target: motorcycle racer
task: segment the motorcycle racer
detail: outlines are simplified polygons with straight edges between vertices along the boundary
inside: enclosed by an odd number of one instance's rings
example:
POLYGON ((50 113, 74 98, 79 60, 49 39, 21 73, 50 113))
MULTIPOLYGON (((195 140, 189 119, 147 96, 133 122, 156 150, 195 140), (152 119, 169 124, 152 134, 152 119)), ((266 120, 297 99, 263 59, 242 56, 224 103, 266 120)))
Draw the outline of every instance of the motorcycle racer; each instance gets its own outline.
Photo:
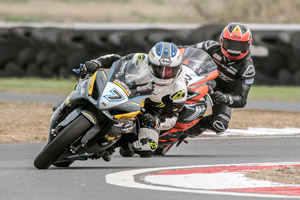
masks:
POLYGON ((228 127, 233 108, 242 108, 246 105, 248 93, 253 83, 254 83, 255 69, 252 58, 250 54, 250 50, 252 43, 252 35, 250 30, 246 25, 239 23, 229 23, 223 30, 220 36, 220 43, 210 40, 191 45, 193 47, 202 49, 208 53, 213 59, 213 61, 217 64, 219 76, 215 79, 216 83, 215 91, 211 96, 214 103, 211 115, 205 117, 194 126, 188 130, 188 135, 192 135, 196 136, 203 132, 206 128, 212 130, 218 134, 222 134, 228 127))
POLYGON ((153 47, 151 49, 148 54, 140 53, 135 53, 122 57, 120 55, 114 54, 99 57, 99 58, 85 62, 84 66, 86 72, 92 73, 101 68, 110 68, 114 61, 122 59, 134 62, 138 64, 145 62, 149 65, 153 78, 153 82, 154 90, 149 98, 145 102, 144 109, 144 114, 140 116, 140 121, 142 125, 152 129, 143 129, 138 134, 138 139, 127 147, 120 147, 120 154, 126 157, 134 155, 134 152, 138 153, 142 157, 146 157, 151 156, 153 151, 157 148, 158 140, 158 132, 154 134, 153 129, 160 131, 161 130, 167 130, 171 128, 175 125, 179 114, 185 103, 187 90, 183 72, 181 66, 181 55, 179 50, 175 44, 166 42, 159 42, 153 47))

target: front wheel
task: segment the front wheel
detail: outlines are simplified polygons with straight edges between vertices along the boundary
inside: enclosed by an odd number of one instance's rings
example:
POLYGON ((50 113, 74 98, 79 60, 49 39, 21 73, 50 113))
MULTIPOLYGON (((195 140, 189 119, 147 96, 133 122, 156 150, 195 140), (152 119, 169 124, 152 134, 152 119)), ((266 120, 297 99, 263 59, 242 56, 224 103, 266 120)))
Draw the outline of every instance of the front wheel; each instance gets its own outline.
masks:
POLYGON ((52 140, 38 155, 35 159, 34 162, 34 166, 38 169, 46 169, 50 167, 58 158, 65 150, 67 148, 92 125, 90 121, 85 118, 85 117, 81 115, 69 124, 59 133, 57 137, 52 140))
POLYGON ((63 161, 65 162, 54 163, 52 164, 56 167, 61 167, 59 168, 68 167, 75 161, 63 161))

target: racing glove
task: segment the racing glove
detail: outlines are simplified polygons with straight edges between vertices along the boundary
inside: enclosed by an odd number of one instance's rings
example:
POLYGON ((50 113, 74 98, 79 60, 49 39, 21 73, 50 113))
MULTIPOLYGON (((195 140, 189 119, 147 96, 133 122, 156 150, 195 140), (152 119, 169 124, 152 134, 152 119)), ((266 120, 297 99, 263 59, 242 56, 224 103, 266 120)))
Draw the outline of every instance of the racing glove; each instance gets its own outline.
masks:
POLYGON ((140 121, 143 125, 153 127, 151 128, 158 126, 159 124, 159 119, 148 113, 145 114, 140 117, 140 121))
POLYGON ((84 64, 86 72, 89 73, 93 74, 95 71, 101 67, 101 63, 99 61, 95 60, 91 60, 84 63, 84 64))
POLYGON ((232 105, 233 101, 231 95, 227 94, 223 94, 222 92, 218 91, 215 92, 211 94, 210 95, 214 103, 219 104, 223 104, 232 105))

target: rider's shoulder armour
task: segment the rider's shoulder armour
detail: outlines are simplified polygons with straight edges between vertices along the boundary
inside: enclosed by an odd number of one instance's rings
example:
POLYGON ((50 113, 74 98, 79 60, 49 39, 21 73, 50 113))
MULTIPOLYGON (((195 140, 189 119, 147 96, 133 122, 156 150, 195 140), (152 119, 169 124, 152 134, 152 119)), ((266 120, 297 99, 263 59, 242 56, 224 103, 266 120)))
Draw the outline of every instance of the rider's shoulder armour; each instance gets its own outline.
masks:
POLYGON ((143 53, 135 53, 131 55, 131 59, 133 63, 137 63, 135 64, 137 65, 141 64, 141 62, 148 59, 148 55, 143 53))

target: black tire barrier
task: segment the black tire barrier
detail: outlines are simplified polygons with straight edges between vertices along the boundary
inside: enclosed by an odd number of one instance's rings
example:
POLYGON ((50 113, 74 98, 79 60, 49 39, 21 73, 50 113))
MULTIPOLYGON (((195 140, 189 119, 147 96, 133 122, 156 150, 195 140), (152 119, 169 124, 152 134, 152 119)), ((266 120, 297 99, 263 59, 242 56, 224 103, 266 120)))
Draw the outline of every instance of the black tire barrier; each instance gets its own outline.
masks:
POLYGON ((281 69, 279 73, 278 80, 279 78, 279 83, 282 85, 294 85, 294 83, 293 74, 286 69, 281 69))
POLYGON ((12 61, 11 61, 7 63, 6 63, 4 67, 4 71, 3 73, 4 77, 20 77, 24 76, 25 72, 25 71, 21 66, 16 63, 12 61))
MULTIPOLYGON (((0 46, 0 69, 4 69, 5 64, 10 61, 14 61, 18 55, 18 53, 17 49, 8 47, 7 48, 1 47, 1 43, 0 46)), ((0 74, 1 77, 3 75, 1 74, 0 74)))
POLYGON ((33 48, 29 47, 21 50, 20 51, 17 56, 16 60, 18 64, 24 68, 25 68, 26 65, 35 61, 36 53, 36 52, 33 48))
POLYGON ((84 31, 83 38, 83 42, 84 48, 86 48, 90 50, 91 51, 98 51, 96 52, 103 51, 109 51, 114 45, 109 39, 109 37, 111 33, 112 32, 108 30, 99 31, 93 30, 91 31, 84 31))
POLYGON ((295 85, 300 86, 300 70, 298 70, 294 75, 294 81, 295 85))
MULTIPOLYGON (((160 41, 172 42, 178 45, 188 45, 193 44, 207 40, 212 40, 219 41, 219 36, 225 25, 223 24, 209 24, 193 29, 165 29, 161 28, 135 29, 79 29, 52 27, 42 27, 18 26, 10 28, 0 27, 0 77, 23 76, 46 77, 68 77, 73 76, 72 69, 78 68, 80 64, 90 59, 96 58, 102 55, 113 53, 125 55, 135 52, 140 52, 147 53, 154 44, 160 41)), ((257 70, 257 74, 255 84, 280 85, 300 85, 300 31, 296 30, 265 30, 252 28, 254 46, 261 46, 267 48, 268 52, 268 56, 253 56, 254 64, 257 70)))
POLYGON ((263 73, 259 70, 256 70, 255 80, 255 84, 258 85, 279 85, 278 81, 276 77, 271 77, 263 73))
POLYGON ((272 49, 269 49, 269 55, 265 61, 263 68, 263 72, 268 75, 272 77, 276 77, 279 73, 280 69, 284 67, 285 68, 286 68, 288 64, 287 61, 288 60, 287 56, 280 52, 272 49))
POLYGON ((41 71, 40 71, 38 66, 36 66, 38 65, 34 63, 30 63, 27 68, 26 73, 25 77, 26 76, 31 77, 41 77, 41 71))
POLYGON ((220 35, 225 26, 224 24, 206 24, 208 25, 204 25, 190 32, 190 44, 195 44, 203 41, 210 40, 214 40, 218 42, 220 41, 220 35))
POLYGON ((30 45, 31 38, 32 36, 32 32, 33 28, 31 27, 16 27, 9 29, 9 32, 11 39, 16 46, 22 48, 30 45))

